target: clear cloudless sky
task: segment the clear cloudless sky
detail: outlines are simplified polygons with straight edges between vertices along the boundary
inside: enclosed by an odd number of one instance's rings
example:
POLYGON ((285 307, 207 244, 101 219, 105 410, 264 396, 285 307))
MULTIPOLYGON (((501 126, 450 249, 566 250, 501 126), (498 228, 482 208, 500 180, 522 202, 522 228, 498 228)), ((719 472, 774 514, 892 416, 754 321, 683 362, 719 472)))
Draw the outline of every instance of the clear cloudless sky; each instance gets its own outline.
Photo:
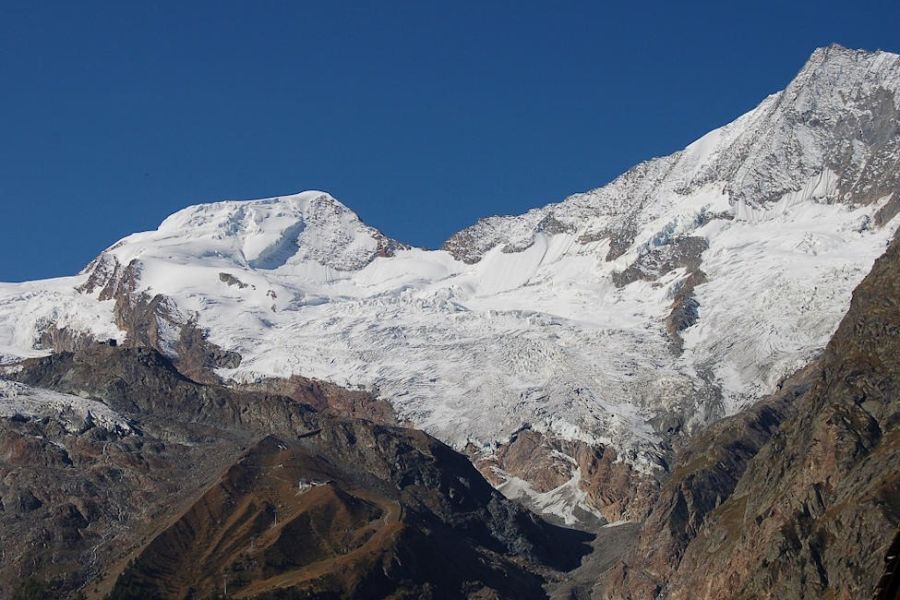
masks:
POLYGON ((32 1, 0 1, 0 282, 74 274, 107 245, 130 233, 155 228, 165 216, 187 205, 225 199, 252 199, 314 189, 329 191, 384 233, 412 244, 433 247, 480 216, 520 212, 601 185, 643 159, 670 153, 755 106, 763 97, 784 87, 816 47, 835 42, 854 48, 900 50, 900 2, 894 0, 698 2, 354 1, 32 1))

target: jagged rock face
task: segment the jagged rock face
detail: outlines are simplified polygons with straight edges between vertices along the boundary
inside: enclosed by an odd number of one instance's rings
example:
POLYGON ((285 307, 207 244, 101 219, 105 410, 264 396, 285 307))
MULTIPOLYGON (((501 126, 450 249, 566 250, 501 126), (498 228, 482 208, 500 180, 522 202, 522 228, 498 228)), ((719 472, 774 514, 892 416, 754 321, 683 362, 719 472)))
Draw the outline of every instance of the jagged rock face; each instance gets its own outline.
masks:
POLYGON ((848 306, 850 295, 897 228, 900 56, 833 47, 817 51, 786 90, 765 99, 757 108, 672 155, 642 163, 604 187, 513 217, 490 217, 452 237, 441 252, 406 248, 370 228, 339 202, 319 192, 262 201, 217 203, 185 209, 166 220, 156 231, 131 235, 104 252, 83 274, 70 279, 0 286, 0 362, 78 347, 89 337, 157 348, 193 380, 251 386, 301 376, 366 390, 391 404, 397 420, 420 427, 461 450, 470 443, 486 456, 525 427, 552 439, 582 443, 624 461, 641 476, 663 477, 673 444, 720 418, 737 412, 775 390, 777 384, 820 353, 848 306))
MULTIPOLYGON (((240 589, 256 597, 277 597, 281 588, 308 593, 379 597, 392 588, 414 597, 430 592, 435 597, 543 597, 542 582, 576 566, 591 536, 551 526, 501 496, 481 477, 467 459, 422 432, 327 415, 285 396, 199 384, 184 377, 165 357, 150 349, 98 345, 76 353, 25 361, 13 375, 23 384, 5 383, 17 392, 21 407, 15 415, 0 415, 0 492, 4 560, 2 583, 33 574, 51 582, 58 595, 80 588, 91 596, 133 597, 140 592, 154 597, 179 598, 221 591, 222 575, 230 577, 231 594, 240 589), (72 427, 69 406, 97 413, 92 426, 72 427), (33 396, 43 398, 42 413, 25 401, 33 396), (459 558, 448 563, 444 551, 459 558)), ((335 390, 311 385, 293 392, 326 407, 335 390)))
MULTIPOLYGON (((603 598, 798 598, 816 597, 855 598, 872 597, 886 567, 896 569, 890 550, 900 523, 900 477, 895 467, 900 461, 900 241, 896 240, 854 293, 851 306, 821 359, 785 385, 790 403, 781 395, 715 427, 691 441, 641 533, 639 545, 606 576, 603 598), (756 426, 746 427, 746 420, 755 418, 756 426)), ((885 574, 882 585, 888 587, 897 575, 885 574)))

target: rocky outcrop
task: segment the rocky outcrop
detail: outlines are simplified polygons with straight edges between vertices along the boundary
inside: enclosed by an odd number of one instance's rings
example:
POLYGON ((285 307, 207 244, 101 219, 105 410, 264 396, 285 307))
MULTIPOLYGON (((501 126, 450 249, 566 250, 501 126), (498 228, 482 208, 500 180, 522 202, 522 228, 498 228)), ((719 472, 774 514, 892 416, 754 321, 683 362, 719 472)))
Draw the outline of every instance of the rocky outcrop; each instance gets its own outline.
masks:
POLYGON ((379 423, 394 425, 400 424, 392 406, 387 400, 377 398, 367 391, 347 389, 326 381, 315 380, 294 375, 288 378, 274 378, 253 383, 234 385, 236 389, 267 392, 289 397, 297 401, 313 407, 321 413, 363 419, 379 423))
MULTIPOLYGON (((683 347, 681 332, 696 323, 699 318, 699 303, 694 296, 694 289, 708 280, 701 268, 703 252, 710 246, 705 238, 693 236, 682 236, 671 240, 661 239, 659 245, 647 248, 639 254, 636 260, 624 270, 612 274, 613 283, 618 287, 623 287, 637 280, 654 281, 676 269, 684 269, 686 276, 676 285, 670 312, 665 321, 665 329, 670 338, 672 351, 680 355, 683 347)), ((714 218, 723 218, 706 215, 701 221, 708 222, 714 218)))
POLYGON ((236 287, 239 289, 245 289, 252 286, 249 284, 245 283, 233 275, 223 272, 219 272, 219 280, 227 285, 236 287))
POLYGON ((697 269, 690 272, 677 288, 670 308, 670 312, 665 321, 665 329, 671 341, 671 348, 677 355, 683 351, 683 341, 681 334, 684 330, 698 322, 700 306, 694 294, 695 288, 706 281, 706 274, 701 270, 697 269))
POLYGON ((66 327, 59 327, 54 324, 49 324, 42 328, 38 341, 35 345, 36 349, 45 350, 49 350, 55 352, 73 352, 83 348, 88 345, 92 345, 99 342, 92 337, 79 330, 66 327))
POLYGON ((691 236, 685 236, 664 242, 657 246, 647 249, 639 255, 637 259, 623 271, 614 273, 612 278, 615 285, 621 287, 638 280, 656 280, 661 276, 677 268, 683 268, 689 273, 699 272, 702 254, 708 247, 707 239, 691 236))
POLYGON ((659 485, 658 477, 660 473, 650 474, 638 470, 633 464, 621 459, 614 449, 601 446, 593 446, 583 443, 576 443, 574 455, 581 474, 580 488, 585 491, 587 504, 597 509, 611 523, 626 521, 642 521, 647 515, 658 493, 659 485))
MULTIPOLYGON (((132 347, 148 347, 170 356, 178 369, 186 375, 198 381, 210 383, 220 382, 213 370, 220 368, 234 368, 240 365, 241 357, 237 352, 225 350, 208 341, 205 331, 198 326, 196 315, 185 315, 171 299, 161 294, 152 295, 138 290, 142 266, 139 260, 134 259, 124 268, 113 255, 103 254, 88 267, 91 274, 81 291, 85 293, 98 293, 99 300, 115 300, 114 314, 117 326, 126 333, 125 345, 132 347)), ((232 281, 222 280, 231 285, 232 281)), ((58 351, 69 349, 61 347, 58 351)))

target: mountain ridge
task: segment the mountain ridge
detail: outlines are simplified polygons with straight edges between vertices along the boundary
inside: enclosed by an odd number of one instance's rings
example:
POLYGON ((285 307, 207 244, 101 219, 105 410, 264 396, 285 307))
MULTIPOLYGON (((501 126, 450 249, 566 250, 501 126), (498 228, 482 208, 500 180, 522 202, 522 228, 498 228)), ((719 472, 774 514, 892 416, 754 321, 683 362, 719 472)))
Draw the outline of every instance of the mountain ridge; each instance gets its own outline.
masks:
MULTIPOLYGON (((441 252, 410 248, 383 236, 330 196, 315 192, 245 203, 228 202, 184 208, 151 232, 129 236, 100 255, 80 276, 0 287, 0 352, 5 362, 78 347, 95 338, 158 348, 194 379, 249 384, 270 378, 301 375, 345 385, 361 385, 392 404, 398 416, 459 448, 472 447, 484 459, 517 454, 497 451, 525 427, 551 440, 583 443, 617 457, 635 469, 620 487, 665 473, 673 442, 751 404, 820 352, 848 306, 851 292, 892 237, 900 195, 897 162, 900 158, 900 56, 833 47, 817 50, 786 89, 763 100, 755 109, 671 155, 641 163, 601 188, 513 217, 490 217, 450 238, 441 252)), ((560 494, 572 488, 570 502, 583 503, 584 486, 597 486, 580 475, 599 460, 556 465, 569 479, 558 486, 560 494)), ((621 498, 606 498, 587 506, 610 520, 642 518, 621 508, 621 498)), ((515 465, 487 459, 497 484, 513 481, 515 465)))

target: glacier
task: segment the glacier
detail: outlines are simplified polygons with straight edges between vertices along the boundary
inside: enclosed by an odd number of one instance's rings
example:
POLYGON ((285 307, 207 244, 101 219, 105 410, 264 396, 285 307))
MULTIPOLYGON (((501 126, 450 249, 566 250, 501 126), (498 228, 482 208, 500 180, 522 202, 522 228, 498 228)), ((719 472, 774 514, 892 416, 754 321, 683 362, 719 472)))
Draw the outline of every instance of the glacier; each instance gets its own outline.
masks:
MULTIPOLYGON (((159 326, 162 348, 177 354, 178 325, 194 322, 214 345, 241 355, 240 364, 215 369, 224 382, 247 383, 296 374, 369 390, 390 402, 401 419, 460 449, 472 445, 487 453, 524 427, 564 439, 609 446, 645 472, 654 472, 673 432, 690 433, 759 399, 822 350, 849 305, 850 295, 895 234, 898 224, 900 137, 900 56, 830 47, 818 50, 786 89, 764 99, 755 109, 671 155, 641 163, 608 185, 517 216, 487 218, 453 236, 440 250, 409 247, 362 223, 350 209, 325 192, 313 191, 255 201, 228 201, 189 207, 167 218, 156 230, 131 235, 108 248, 78 276, 0 286, 0 363, 52 352, 51 327, 96 339, 127 342, 115 316, 116 295, 166 297, 169 313, 159 326), (673 305, 687 303, 687 321, 672 326, 673 305)), ((560 507, 568 522, 572 510, 560 507)))

